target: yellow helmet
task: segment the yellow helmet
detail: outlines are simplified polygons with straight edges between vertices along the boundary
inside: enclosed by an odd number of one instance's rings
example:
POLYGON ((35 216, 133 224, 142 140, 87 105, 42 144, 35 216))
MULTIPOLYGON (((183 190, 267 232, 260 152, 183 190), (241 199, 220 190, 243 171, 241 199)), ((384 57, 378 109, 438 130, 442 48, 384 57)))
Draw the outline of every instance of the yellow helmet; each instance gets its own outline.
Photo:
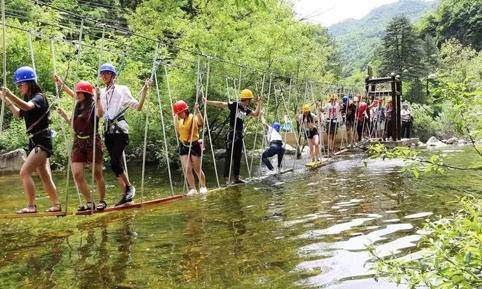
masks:
POLYGON ((338 98, 337 94, 333 94, 330 96, 330 100, 333 101, 338 99, 338 98))
POLYGON ((304 106, 303 104, 303 112, 310 112, 311 110, 311 106, 309 104, 305 104, 304 106))
POLYGON ((252 99, 254 97, 253 92, 249 89, 245 89, 240 92, 240 98, 241 100, 246 99, 252 99))

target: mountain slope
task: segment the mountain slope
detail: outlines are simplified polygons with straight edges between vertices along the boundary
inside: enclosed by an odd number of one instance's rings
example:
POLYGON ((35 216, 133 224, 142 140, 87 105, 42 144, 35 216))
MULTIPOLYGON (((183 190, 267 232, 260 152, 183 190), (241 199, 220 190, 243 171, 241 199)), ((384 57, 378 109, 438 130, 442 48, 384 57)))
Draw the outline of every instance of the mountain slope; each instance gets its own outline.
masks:
POLYGON ((344 75, 349 75, 355 70, 366 67, 372 57, 384 34, 385 26, 393 17, 405 15, 411 20, 415 21, 419 19, 428 11, 435 10, 437 1, 428 2, 420 0, 401 0, 397 2, 381 6, 372 10, 369 14, 359 20, 351 19, 342 22, 328 27, 329 32, 335 40, 338 47, 344 75))

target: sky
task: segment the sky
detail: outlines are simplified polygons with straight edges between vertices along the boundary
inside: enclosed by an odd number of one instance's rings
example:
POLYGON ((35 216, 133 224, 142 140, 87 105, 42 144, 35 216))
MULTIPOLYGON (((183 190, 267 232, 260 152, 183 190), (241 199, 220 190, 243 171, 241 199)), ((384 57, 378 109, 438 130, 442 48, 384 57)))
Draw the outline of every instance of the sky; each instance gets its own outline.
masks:
POLYGON ((390 3, 397 2, 397 0, 292 0, 298 19, 307 18, 303 21, 307 21, 315 23, 319 23, 327 27, 331 25, 342 21, 351 18, 359 19, 366 15, 371 10, 382 5, 390 3))

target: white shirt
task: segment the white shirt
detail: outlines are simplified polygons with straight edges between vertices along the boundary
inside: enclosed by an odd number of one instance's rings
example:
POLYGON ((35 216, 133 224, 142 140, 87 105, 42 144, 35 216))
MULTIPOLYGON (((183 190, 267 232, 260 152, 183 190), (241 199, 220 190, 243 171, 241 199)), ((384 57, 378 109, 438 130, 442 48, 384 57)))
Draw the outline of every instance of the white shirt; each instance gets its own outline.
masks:
MULTIPOLYGON (((127 86, 115 84, 107 89, 101 89, 101 102, 105 110, 104 118, 107 119, 112 120, 128 107, 133 108, 138 108, 139 103, 132 95, 128 87, 127 86)), ((128 126, 127 121, 123 120, 118 122, 118 126, 124 133, 128 134, 128 126)))
POLYGON ((402 121, 407 122, 411 120, 411 111, 407 109, 402 109, 401 111, 401 115, 402 121))
POLYGON ((273 141, 282 141, 282 137, 281 136, 276 130, 271 127, 269 127, 267 133, 268 144, 269 143, 271 143, 273 141))

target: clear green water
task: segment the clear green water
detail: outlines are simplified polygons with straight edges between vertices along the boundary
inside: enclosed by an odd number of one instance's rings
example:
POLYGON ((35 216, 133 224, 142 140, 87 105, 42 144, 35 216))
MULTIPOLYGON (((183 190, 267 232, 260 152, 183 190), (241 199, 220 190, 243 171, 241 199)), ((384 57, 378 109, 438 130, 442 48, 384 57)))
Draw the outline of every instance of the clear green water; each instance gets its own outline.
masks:
MULTIPOLYGON (((364 246, 372 244, 381 257, 394 251, 401 256, 417 252, 416 244, 420 237, 418 231, 426 218, 450 214, 458 209, 458 197, 465 194, 481 196, 482 180, 477 173, 451 172, 447 175, 414 180, 399 174, 400 163, 396 161, 370 161, 365 168, 359 156, 343 157, 338 162, 308 173, 300 163, 294 174, 275 175, 258 182, 213 193, 204 198, 198 197, 140 210, 93 216, 0 220, 0 288, 314 288, 360 289, 367 288, 401 288, 383 279, 376 282, 370 270, 372 258, 364 246)), ((3 189, 0 195, 1 213, 8 213, 24 204, 19 179, 15 176, 0 176, 0 185, 3 189)), ((165 169, 149 168, 145 199, 169 195, 165 169)), ((475 159, 470 150, 460 151, 456 150, 447 152, 458 164, 469 164, 475 159)), ((117 188, 110 186, 109 201, 112 205, 118 198, 117 188)), ((139 180, 140 169, 130 168, 132 180, 139 180)), ((46 207, 48 203, 43 194, 39 194, 39 207, 46 207)), ((64 189, 61 176, 56 176, 59 188, 64 189)), ((72 210, 78 201, 72 194, 72 210)), ((177 186, 182 184, 176 172, 177 186)), ((116 183, 109 177, 109 186, 116 183)))

